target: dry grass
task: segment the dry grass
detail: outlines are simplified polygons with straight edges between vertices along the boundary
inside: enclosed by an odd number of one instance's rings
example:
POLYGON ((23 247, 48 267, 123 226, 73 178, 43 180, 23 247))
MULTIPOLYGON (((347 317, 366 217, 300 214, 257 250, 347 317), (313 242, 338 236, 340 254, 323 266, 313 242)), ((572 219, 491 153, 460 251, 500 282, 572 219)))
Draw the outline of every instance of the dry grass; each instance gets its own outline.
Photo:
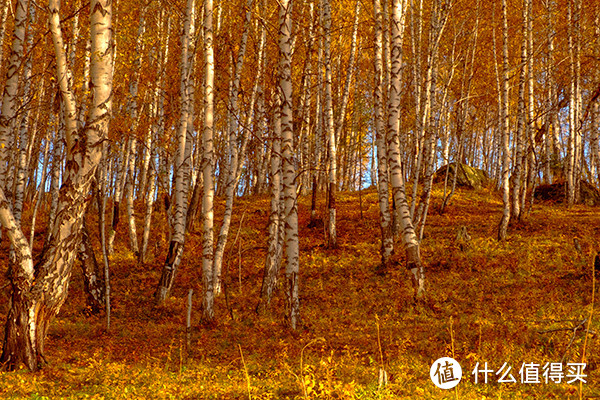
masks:
MULTIPOLYGON (((509 240, 501 244, 494 240, 501 207, 499 196, 489 190, 459 191, 444 216, 437 214, 441 193, 436 191, 422 247, 428 282, 428 300, 415 308, 408 273, 403 267, 377 276, 379 237, 376 192, 364 190, 361 219, 358 193, 340 193, 338 204, 340 248, 333 250, 323 248, 323 232, 308 229, 309 197, 300 199, 301 249, 301 310, 303 322, 298 332, 290 332, 284 325, 282 293, 278 292, 271 312, 260 316, 254 313, 260 288, 264 260, 268 199, 258 196, 238 201, 227 252, 225 271, 226 295, 217 299, 217 322, 209 328, 198 323, 200 299, 195 295, 195 322, 190 353, 185 352, 185 313, 188 289, 201 294, 200 234, 191 232, 173 296, 159 309, 153 305, 152 296, 166 251, 164 228, 154 231, 148 264, 139 268, 126 248, 125 234, 119 236, 116 255, 112 260, 113 312, 111 332, 105 332, 102 316, 86 316, 81 273, 76 269, 66 305, 52 326, 46 347, 50 364, 40 372, 0 373, 0 397, 33 399, 78 398, 140 398, 239 399, 348 398, 373 399, 404 398, 532 398, 589 398, 600 396, 598 336, 588 336, 586 346, 588 383, 581 387, 573 384, 474 384, 470 373, 477 362, 487 362, 497 370, 505 361, 512 365, 516 379, 522 363, 580 362, 586 336, 580 331, 560 330, 544 333, 539 331, 573 327, 590 315, 592 290, 591 262, 600 238, 600 214, 596 208, 536 204, 524 221, 510 227, 509 240), (465 375, 456 392, 437 389, 429 378, 429 369, 434 359, 452 355, 452 347, 465 375), (454 243, 456 229, 463 224, 473 238, 464 250, 454 243), (379 390, 378 376, 381 366, 389 373, 389 384, 379 390), (583 250, 579 253, 572 244, 577 237, 583 250), (239 228, 238 242, 232 241, 239 228)), ((600 318, 593 316, 590 329, 600 333, 600 318)), ((6 302, 0 306, 0 319, 6 317, 6 302)), ((158 214, 156 226, 165 226, 158 214)), ((0 253, 5 258, 5 243, 0 253)), ((0 286, 7 284, 2 276, 0 286)))

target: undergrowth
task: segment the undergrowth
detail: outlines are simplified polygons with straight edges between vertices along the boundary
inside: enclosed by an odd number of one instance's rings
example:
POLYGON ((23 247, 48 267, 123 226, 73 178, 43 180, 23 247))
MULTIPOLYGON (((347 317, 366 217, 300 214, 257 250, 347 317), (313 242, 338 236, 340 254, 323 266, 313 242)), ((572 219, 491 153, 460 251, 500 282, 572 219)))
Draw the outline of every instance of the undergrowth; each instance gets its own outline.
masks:
MULTIPOLYGON (((164 306, 155 307, 152 297, 167 250, 164 212, 157 212, 147 265, 139 266, 127 248, 126 234, 118 235, 111 271, 113 313, 111 331, 106 331, 103 316, 89 316, 86 309, 81 272, 76 268, 67 302, 52 324, 46 346, 48 365, 35 374, 23 370, 0 374, 0 397, 19 399, 93 398, 222 399, 352 399, 439 398, 488 399, 591 398, 600 396, 599 347, 600 318, 592 309, 592 264, 600 235, 600 214, 596 208, 536 204, 521 221, 510 225, 508 241, 499 243, 495 239, 502 206, 498 194, 487 189, 458 192, 444 214, 439 215, 441 192, 435 191, 421 252, 426 266, 427 300, 415 306, 408 273, 403 267, 402 248, 397 248, 398 267, 384 272, 379 269, 379 239, 377 193, 372 189, 357 193, 340 193, 337 201, 339 249, 325 249, 323 229, 309 229, 309 195, 299 199, 300 245, 301 327, 293 333, 285 326, 283 293, 279 290, 268 313, 256 314, 266 248, 265 240, 269 200, 265 196, 238 199, 224 265, 225 293, 216 299, 216 322, 208 327, 199 321, 201 284, 201 237, 199 224, 188 234, 184 256, 173 295, 164 306), (492 376, 490 384, 475 383, 471 372, 478 362, 498 369, 506 361, 518 382, 521 363, 581 362, 585 350, 587 384, 499 384, 492 376), (445 356, 454 357, 463 367, 463 379, 454 391, 438 389, 428 377, 432 361, 445 356), (187 292, 194 288, 194 323, 191 348, 186 347, 185 324, 187 292), (472 240, 457 244, 455 237, 460 226, 465 226, 472 240), (386 371, 387 384, 379 380, 380 371, 386 371), (578 239, 580 251, 572 242, 578 239)), ((2 299, 8 299, 9 290, 4 273, 0 281, 2 299)), ((6 268, 7 243, 2 241, 2 269, 6 268)), ((8 306, 5 300, 0 307, 0 317, 4 320, 8 306)))

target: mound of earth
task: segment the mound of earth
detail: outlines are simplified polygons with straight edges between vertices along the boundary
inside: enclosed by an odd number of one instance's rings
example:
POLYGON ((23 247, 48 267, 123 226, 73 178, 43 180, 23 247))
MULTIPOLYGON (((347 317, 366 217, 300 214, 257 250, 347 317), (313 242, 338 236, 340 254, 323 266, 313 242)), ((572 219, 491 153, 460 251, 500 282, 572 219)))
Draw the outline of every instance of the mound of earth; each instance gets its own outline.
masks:
MULTIPOLYGON (((475 168, 463 163, 458 163, 457 185, 463 187, 474 189, 479 189, 484 186, 485 186, 489 179, 487 173, 480 169, 475 168)), ((456 163, 451 163, 448 165, 443 166, 436 171, 434 177, 434 183, 443 182, 445 181, 447 168, 449 168, 448 175, 448 185, 451 185, 453 180, 456 163)))
MULTIPOLYGON (((566 182, 562 181, 551 184, 546 184, 536 187, 534 196, 537 200, 557 202, 558 203, 566 202, 566 182)), ((591 206, 596 206, 600 205, 600 190, 593 185, 586 181, 580 181, 580 190, 579 203, 591 206)))

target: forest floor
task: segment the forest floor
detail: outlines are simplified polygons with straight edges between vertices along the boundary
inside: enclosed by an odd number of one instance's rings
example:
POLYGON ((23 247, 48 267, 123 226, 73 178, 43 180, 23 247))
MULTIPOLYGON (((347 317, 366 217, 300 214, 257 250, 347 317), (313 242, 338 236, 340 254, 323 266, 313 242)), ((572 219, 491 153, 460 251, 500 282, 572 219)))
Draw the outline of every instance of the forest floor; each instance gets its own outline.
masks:
MULTIPOLYGON (((507 242, 497 243, 496 234, 502 206, 499 194, 490 188, 476 191, 458 190, 445 214, 439 215, 441 191, 438 187, 434 195, 422 248, 428 288, 426 303, 414 307, 409 273, 402 265, 383 274, 378 270, 380 237, 376 190, 371 189, 356 193, 339 193, 338 222, 339 249, 325 249, 323 229, 308 229, 310 196, 299 200, 300 244, 301 327, 293 333, 285 326, 283 291, 278 290, 269 313, 256 315, 266 248, 266 231, 269 202, 267 197, 238 198, 224 265, 225 294, 216 299, 216 322, 210 326, 200 325, 201 263, 201 235, 198 226, 189 234, 174 293, 164 306, 156 307, 152 298, 167 250, 164 213, 156 213, 147 265, 139 266, 128 249, 125 231, 117 236, 116 253, 111 260, 112 326, 107 332, 104 315, 91 316, 87 314, 80 268, 75 268, 68 300, 51 326, 46 346, 48 365, 38 372, 0 372, 0 398, 22 399, 93 398, 122 399, 352 399, 571 399, 600 398, 600 303, 592 304, 593 289, 592 259, 600 245, 600 209, 578 206, 568 209, 561 204, 537 203, 523 221, 511 225, 507 242), (580 363, 585 352, 587 383, 545 383, 541 369, 547 363, 568 363, 580 363), (436 358, 453 357, 462 365, 463 379, 455 389, 443 390, 434 385, 428 373, 436 358), (185 319, 188 289, 194 289, 192 345, 186 350, 185 319), (539 363, 539 383, 521 383, 519 372, 523 363, 539 363), (474 383, 473 368, 487 364, 491 372, 489 384, 474 383), (497 372, 507 362, 517 383, 499 383, 497 372), (472 239, 461 247, 454 238, 459 227, 465 226, 472 239), (380 368, 388 372, 388 385, 378 387, 380 368), (584 334, 591 315, 591 334, 584 334)), ((7 247, 5 239, 0 246, 0 319, 5 320, 9 287, 5 276, 7 247)))

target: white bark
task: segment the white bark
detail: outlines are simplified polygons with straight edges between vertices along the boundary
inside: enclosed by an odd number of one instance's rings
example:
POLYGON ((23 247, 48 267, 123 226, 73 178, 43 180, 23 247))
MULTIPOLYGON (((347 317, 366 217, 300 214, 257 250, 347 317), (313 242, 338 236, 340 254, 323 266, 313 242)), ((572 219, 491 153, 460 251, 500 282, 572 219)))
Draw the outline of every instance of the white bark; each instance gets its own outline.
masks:
POLYGON ((380 224, 382 235, 381 253, 382 267, 387 267, 394 249, 394 244, 389 201, 388 172, 387 149, 387 138, 384 120, 383 65, 382 38, 383 32, 382 25, 381 0, 374 0, 375 27, 374 66, 375 80, 374 84, 375 118, 375 124, 377 148, 378 198, 380 213, 380 224))
POLYGON ((287 308, 290 327, 295 330, 300 322, 299 285, 299 247, 296 185, 295 181, 296 175, 294 159, 293 137, 292 92, 291 62, 292 32, 292 0, 281 0, 279 10, 279 48, 280 52, 279 65, 279 85, 281 100, 282 154, 283 188, 284 215, 285 221, 285 247, 287 259, 286 268, 286 290, 287 308))
POLYGON ((513 191, 512 202, 512 218, 519 220, 521 216, 521 187, 524 183, 524 150, 526 138, 527 126, 527 116, 526 112, 525 96, 527 69, 528 47, 527 40, 528 2, 529 0, 523 0, 522 27, 521 62, 520 66, 519 87, 518 95, 517 128, 514 141, 516 142, 514 165, 512 176, 512 187, 513 191))
MULTIPOLYGON (((240 43, 238 55, 229 95, 229 132, 227 149, 228 157, 228 161, 221 172, 226 175, 226 188, 225 192, 226 200, 223 222, 218 237, 216 247, 214 254, 213 269, 213 284, 215 296, 221 293, 221 274, 223 257, 227 240, 233 209, 233 203, 239 180, 239 176, 245 155, 245 146, 248 137, 246 133, 243 134, 242 143, 242 151, 237 150, 238 143, 239 125, 237 120, 240 114, 238 103, 238 98, 240 91, 240 84, 247 44, 252 12, 252 4, 253 0, 248 0, 246 7, 244 27, 242 37, 240 43)), ((248 124, 243 130, 247 133, 248 124)))
POLYGON ((332 89, 331 52, 331 7, 330 0, 321 0, 322 14, 322 18, 324 37, 324 56, 325 70, 324 89, 325 93, 324 102, 325 125, 327 133, 328 153, 328 218, 327 241, 327 246, 331 248, 337 247, 336 208, 335 202, 337 187, 337 150, 333 112, 332 89))
POLYGON ((23 56, 28 6, 29 0, 18 0, 15 9, 15 27, 9 60, 0 113, 0 189, 6 189, 8 174, 8 163, 10 158, 11 136, 11 122, 16 115, 17 105, 17 97, 19 81, 19 68, 21 64, 23 56))
POLYGON ((131 250, 136 256, 139 256, 139 249, 134 208, 134 186, 135 164, 134 160, 136 152, 137 142, 136 137, 130 137, 130 146, 129 153, 131 154, 132 160, 129 164, 129 170, 127 174, 127 181, 125 190, 126 202, 126 211, 128 226, 129 242, 131 250))
POLYGON ((401 0, 393 0, 392 19, 392 43, 391 56, 392 64, 390 86, 390 93, 388 101, 388 122, 387 126, 388 138, 388 154, 391 177, 392 190, 396 205, 400 214, 401 234, 406 253, 407 267, 412 273, 415 292, 415 299, 421 299, 425 294, 425 279, 424 268, 420 258, 419 243, 413 225, 405 192, 405 185, 399 143, 399 120, 401 84, 400 79, 402 52, 402 47, 405 17, 405 3, 401 0))
POLYGON ((509 130, 509 117, 508 113, 509 109, 509 81, 510 77, 508 51, 508 31, 507 8, 507 0, 502 0, 502 19, 503 29, 502 34, 503 40, 502 93, 501 97, 502 101, 500 118, 501 122, 502 162, 502 175, 503 215, 499 227, 498 236, 498 240, 502 241, 506 239, 508 226, 510 221, 511 214, 510 193, 510 183, 509 179, 510 167, 509 130))
POLYGON ((267 251, 263 281, 261 291, 261 297, 267 309, 270 305, 271 299, 277 283, 281 261, 281 244, 279 240, 280 233, 283 228, 282 211, 280 207, 281 199, 281 130, 280 97, 276 96, 275 104, 273 134, 271 140, 272 150, 270 170, 270 186, 271 190, 270 209, 268 228, 267 251))
POLYGON ((3 45, 6 32, 7 20, 9 13, 9 8, 12 7, 12 0, 5 0, 3 6, 0 6, 0 69, 2 68, 4 60, 4 47, 3 45))
POLYGON ((191 77, 192 69, 193 47, 192 43, 194 30, 195 10, 195 0, 188 0, 181 39, 182 50, 180 62, 180 113, 176 137, 177 151, 174 163, 175 184, 173 189, 174 195, 174 202, 173 235, 171 239, 168 254, 164 264, 161 278, 155 296, 157 303, 162 304, 168 298, 173 287, 178 267, 181 261, 184 246, 187 208, 187 195, 189 184, 186 178, 189 177, 189 159, 191 147, 187 142, 190 104, 190 90, 189 86, 192 81, 191 77))
POLYGON ((214 222, 214 149, 213 145, 214 127, 214 83, 215 65, 213 41, 213 0, 204 0, 204 39, 205 73, 204 112, 203 152, 202 156, 203 190, 202 206, 203 224, 203 253, 202 257, 204 290, 203 307, 203 315, 206 320, 210 321, 214 318, 213 265, 214 252, 213 248, 214 238, 213 228, 214 222))

